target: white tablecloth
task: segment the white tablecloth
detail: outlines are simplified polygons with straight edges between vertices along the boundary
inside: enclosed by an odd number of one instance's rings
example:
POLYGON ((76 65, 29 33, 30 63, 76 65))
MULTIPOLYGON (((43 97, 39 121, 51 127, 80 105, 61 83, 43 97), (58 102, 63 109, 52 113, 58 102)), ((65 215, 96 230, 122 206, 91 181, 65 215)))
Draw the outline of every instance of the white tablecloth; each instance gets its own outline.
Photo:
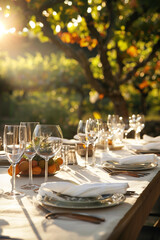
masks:
MULTIPOLYGON (((56 219, 48 220, 44 218, 45 214, 42 210, 38 208, 35 202, 36 193, 31 190, 26 190, 26 196, 13 200, 0 197, 0 235, 6 235, 14 238, 18 238, 26 240, 48 240, 52 239, 57 240, 61 239, 70 240, 100 240, 107 239, 118 223, 135 202, 138 196, 127 197, 123 204, 109 208, 86 210, 78 210, 78 212, 91 213, 97 216, 103 217, 106 221, 100 224, 95 224, 69 219, 56 219)), ((139 194, 141 193, 157 173, 160 169, 159 166, 153 170, 149 170, 150 174, 142 178, 136 178, 122 175, 110 177, 101 167, 88 167, 88 169, 81 168, 77 165, 71 166, 69 171, 59 171, 56 175, 49 177, 49 181, 71 180, 77 183, 82 183, 94 181, 95 182, 128 182, 129 186, 129 190, 134 190, 139 194)), ((0 187, 5 191, 11 190, 11 178, 7 173, 7 168, 0 168, 0 187)), ((28 182, 28 177, 16 177, 16 188, 20 190, 20 186, 28 182)), ((40 184, 43 182, 44 178, 34 177, 34 183, 40 184)), ((62 209, 55 209, 56 212, 62 209)), ((117 150, 117 154, 121 153, 117 150)), ((117 155, 115 151, 113 155, 117 155)))

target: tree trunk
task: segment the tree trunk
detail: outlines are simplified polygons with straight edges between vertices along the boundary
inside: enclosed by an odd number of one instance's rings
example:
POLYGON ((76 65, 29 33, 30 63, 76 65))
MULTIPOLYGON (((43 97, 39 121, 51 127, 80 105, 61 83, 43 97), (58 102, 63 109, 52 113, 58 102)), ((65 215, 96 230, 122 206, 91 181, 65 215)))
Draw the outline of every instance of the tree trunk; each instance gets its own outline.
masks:
POLYGON ((125 100, 121 94, 120 92, 116 93, 118 92, 111 94, 110 98, 114 105, 114 109, 115 113, 116 114, 123 117, 124 119, 128 119, 128 117, 129 117, 127 104, 125 100))
POLYGON ((141 93, 141 104, 140 108, 141 114, 142 112, 145 116, 147 112, 147 110, 146 112, 147 108, 146 103, 147 94, 145 94, 141 93))

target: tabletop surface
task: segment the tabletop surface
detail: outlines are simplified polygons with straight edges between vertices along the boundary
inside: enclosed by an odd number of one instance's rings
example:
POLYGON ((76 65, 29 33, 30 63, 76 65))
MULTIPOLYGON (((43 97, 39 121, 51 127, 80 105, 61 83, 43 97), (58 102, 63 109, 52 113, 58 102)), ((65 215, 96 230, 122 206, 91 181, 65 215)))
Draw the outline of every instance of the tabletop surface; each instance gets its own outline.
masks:
MULTIPOLYGON (((12 237, 12 238, 28 240, 33 239, 41 240, 42 239, 52 239, 56 240, 63 239, 93 240, 114 239, 122 232, 121 227, 125 226, 125 220, 134 216, 133 211, 136 211, 134 207, 141 206, 137 202, 145 202, 148 190, 145 192, 153 182, 154 185, 158 180, 155 180, 159 173, 160 168, 158 163, 158 167, 151 170, 147 170, 150 174, 141 178, 136 178, 129 176, 122 175, 114 176, 109 176, 109 174, 103 170, 101 166, 82 168, 77 165, 69 166, 67 171, 61 170, 54 175, 49 177, 48 181, 71 181, 79 184, 83 183, 94 182, 127 182, 129 186, 128 190, 136 191, 137 195, 132 196, 128 196, 122 204, 108 208, 84 210, 74 210, 77 212, 88 213, 105 218, 105 222, 98 224, 94 224, 72 219, 53 219, 49 220, 45 219, 45 214, 38 206, 36 199, 36 193, 32 190, 22 190, 20 187, 24 184, 28 183, 28 177, 16 177, 16 189, 24 191, 26 195, 22 198, 10 199, 5 198, 1 195, 0 200, 0 235, 4 235, 12 237), (146 195, 142 196, 144 192, 146 195)), ((0 188, 8 192, 11 188, 11 178, 7 173, 7 168, 0 166, 0 188)), ((43 183, 44 179, 43 177, 34 177, 34 183, 39 184, 43 183)), ((112 155, 119 154, 125 154, 126 150, 114 151, 112 155)), ((56 211, 63 210, 54 208, 53 210, 56 211)), ((97 155, 98 156, 103 152, 99 151, 97 155)), ((158 197, 159 192, 157 194, 158 197)), ((156 201, 155 197, 154 201, 156 201)))

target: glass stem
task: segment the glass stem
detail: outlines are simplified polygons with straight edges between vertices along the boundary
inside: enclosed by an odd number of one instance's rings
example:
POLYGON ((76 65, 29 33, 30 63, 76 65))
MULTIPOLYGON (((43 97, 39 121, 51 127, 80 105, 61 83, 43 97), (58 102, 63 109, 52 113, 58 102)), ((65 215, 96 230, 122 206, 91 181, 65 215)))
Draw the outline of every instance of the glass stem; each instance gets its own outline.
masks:
POLYGON ((86 150, 85 163, 85 167, 87 167, 88 161, 88 144, 86 144, 86 150))
POLYGON ((12 191, 11 191, 14 195, 15 189, 15 172, 16 164, 12 164, 12 191))
POLYGON ((45 182, 49 181, 48 180, 48 163, 49 159, 48 156, 45 160, 45 182))
POLYGON ((140 132, 135 131, 135 138, 136 140, 140 140, 140 132))
POLYGON ((125 139, 127 139, 127 134, 129 133, 125 132, 125 139))
POLYGON ((32 167, 32 159, 33 158, 29 159, 29 184, 32 185, 33 184, 33 180, 32 167))
POLYGON ((92 161, 92 166, 95 166, 96 161, 95 154, 96 148, 96 144, 94 142, 93 146, 93 150, 92 161))

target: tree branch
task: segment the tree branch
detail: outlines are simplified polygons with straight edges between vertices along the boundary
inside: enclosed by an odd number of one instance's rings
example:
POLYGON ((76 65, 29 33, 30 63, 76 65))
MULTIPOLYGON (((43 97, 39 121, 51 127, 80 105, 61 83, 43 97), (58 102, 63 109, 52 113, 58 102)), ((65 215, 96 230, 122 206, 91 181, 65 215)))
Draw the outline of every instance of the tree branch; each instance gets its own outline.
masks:
POLYGON ((83 14, 81 15, 85 18, 87 26, 91 34, 91 36, 92 36, 97 39, 97 40, 99 44, 103 44, 103 41, 101 36, 97 30, 94 25, 94 21, 91 14, 86 14, 88 15, 83 14))
POLYGON ((119 68, 119 70, 117 74, 117 78, 120 79, 121 75, 122 75, 123 67, 124 66, 120 52, 120 50, 116 42, 116 47, 115 48, 117 55, 117 61, 119 68))
POLYGON ((137 11, 134 12, 128 17, 126 22, 125 25, 125 29, 127 32, 135 20, 137 20, 137 17, 138 19, 141 15, 142 17, 142 13, 140 13, 137 11))
POLYGON ((45 1, 42 5, 39 10, 42 11, 47 9, 48 8, 54 7, 56 5, 63 2, 64 4, 64 0, 47 0, 49 1, 45 1))
POLYGON ((139 63, 129 72, 128 73, 124 79, 120 82, 119 83, 119 84, 123 84, 129 81, 139 68, 140 68, 146 65, 147 63, 148 62, 154 58, 152 57, 154 57, 157 50, 160 49, 160 38, 154 46, 153 45, 152 51, 145 60, 144 60, 140 63, 139 63))
POLYGON ((113 31, 115 24, 115 17, 113 8, 112 1, 110 0, 106 0, 106 4, 109 16, 109 20, 110 24, 107 30, 106 39, 105 37, 104 45, 107 46, 113 35, 113 31))
POLYGON ((85 75, 87 80, 90 84, 92 86, 98 91, 102 93, 104 93, 104 86, 102 86, 102 84, 100 80, 94 78, 93 75, 93 74, 90 68, 90 64, 86 55, 84 51, 81 49, 77 51, 70 46, 70 45, 65 43, 60 40, 58 36, 54 35, 49 23, 47 21, 45 17, 40 14, 39 15, 36 11, 34 14, 36 16, 37 20, 42 22, 44 24, 44 28, 43 26, 42 30, 44 34, 44 35, 48 37, 52 43, 56 45, 60 50, 64 52, 67 57, 70 58, 75 59, 81 66, 84 71, 85 75))
POLYGON ((108 85, 112 85, 113 81, 113 75, 111 70, 111 66, 108 60, 106 52, 107 49, 105 44, 103 43, 103 39, 100 34, 97 30, 94 25, 94 21, 91 14, 88 14, 86 15, 82 13, 82 15, 85 19, 87 26, 92 36, 96 38, 98 42, 98 46, 97 46, 101 61, 103 67, 103 71, 104 77, 105 80, 108 85))

